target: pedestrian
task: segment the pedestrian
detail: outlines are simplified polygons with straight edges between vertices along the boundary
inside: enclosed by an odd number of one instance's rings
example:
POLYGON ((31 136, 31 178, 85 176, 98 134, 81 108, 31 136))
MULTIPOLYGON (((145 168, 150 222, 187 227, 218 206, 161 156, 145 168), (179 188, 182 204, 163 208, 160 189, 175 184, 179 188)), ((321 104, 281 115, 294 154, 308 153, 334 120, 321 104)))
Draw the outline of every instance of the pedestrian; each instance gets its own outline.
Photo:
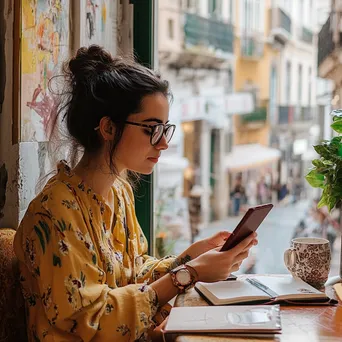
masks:
POLYGON ((173 297, 194 285, 196 281, 212 282, 226 279, 231 272, 238 270, 252 245, 256 244, 255 234, 251 235, 233 249, 223 252, 218 251, 230 234, 226 232, 220 232, 209 238, 196 242, 177 257, 166 257, 159 260, 147 255, 147 241, 140 227, 135 213, 133 190, 124 175, 129 171, 150 175, 162 151, 166 150, 176 127, 169 122, 169 88, 167 83, 152 71, 128 59, 115 58, 98 46, 78 49, 77 54, 64 67, 65 86, 58 96, 59 104, 53 130, 58 129, 60 123, 72 142, 71 157, 81 151, 81 158, 74 163, 62 161, 58 164, 57 174, 50 178, 43 190, 31 202, 15 235, 14 248, 20 264, 21 284, 28 314, 28 340, 33 341, 144 341, 159 337, 160 328, 153 329, 158 323, 158 317, 164 318, 169 308, 165 306, 173 297))
POLYGON ((199 232, 199 226, 201 222, 201 197, 203 193, 203 191, 202 187, 198 185, 194 185, 191 190, 189 196, 189 202, 188 200, 189 210, 190 227, 191 231, 191 243, 194 243, 196 236, 198 236, 199 232))
POLYGON ((238 216, 239 214, 241 205, 245 197, 245 190, 243 186, 242 185, 242 177, 240 176, 238 176, 236 180, 236 183, 231 193, 231 197, 233 201, 233 212, 235 216, 238 216))

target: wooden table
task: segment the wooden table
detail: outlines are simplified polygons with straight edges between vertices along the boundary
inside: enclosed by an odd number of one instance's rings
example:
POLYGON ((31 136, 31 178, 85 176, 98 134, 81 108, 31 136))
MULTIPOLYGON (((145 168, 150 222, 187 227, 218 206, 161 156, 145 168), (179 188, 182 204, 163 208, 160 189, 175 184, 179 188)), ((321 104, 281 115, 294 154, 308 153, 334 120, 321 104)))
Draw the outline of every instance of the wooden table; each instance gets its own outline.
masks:
MULTIPOLYGON (((321 341, 342 342, 342 302, 340 301, 338 305, 334 306, 281 306, 282 333, 278 335, 273 339, 251 338, 219 337, 200 335, 184 335, 176 337, 176 342, 203 342, 232 341, 236 342, 243 341, 260 341, 299 342, 316 342, 321 341)), ((179 295, 175 302, 175 306, 208 306, 207 302, 199 296, 196 290, 192 289, 185 294, 179 295)), ((325 292, 331 297, 337 299, 333 287, 328 287, 325 292)))

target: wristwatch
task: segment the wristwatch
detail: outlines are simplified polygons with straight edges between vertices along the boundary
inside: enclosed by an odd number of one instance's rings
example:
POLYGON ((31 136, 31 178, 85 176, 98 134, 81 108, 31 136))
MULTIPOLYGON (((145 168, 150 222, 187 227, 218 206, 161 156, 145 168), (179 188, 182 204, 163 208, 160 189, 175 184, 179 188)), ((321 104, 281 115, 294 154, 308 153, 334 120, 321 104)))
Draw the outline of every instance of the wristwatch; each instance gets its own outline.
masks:
POLYGON ((190 267, 185 265, 181 265, 170 271, 171 278, 173 282, 174 286, 178 287, 178 288, 182 294, 184 292, 195 285, 197 277, 193 274, 196 272, 191 266, 192 273, 189 269, 190 267))

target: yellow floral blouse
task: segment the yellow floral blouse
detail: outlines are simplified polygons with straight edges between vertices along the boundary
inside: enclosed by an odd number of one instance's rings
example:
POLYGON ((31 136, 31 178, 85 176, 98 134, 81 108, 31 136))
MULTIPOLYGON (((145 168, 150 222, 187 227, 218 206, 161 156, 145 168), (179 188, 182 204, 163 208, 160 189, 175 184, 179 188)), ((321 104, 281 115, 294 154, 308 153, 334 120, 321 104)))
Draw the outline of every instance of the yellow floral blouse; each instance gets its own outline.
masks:
POLYGON ((158 304, 155 292, 148 284, 175 267, 177 263, 174 257, 166 257, 160 260, 146 255, 147 243, 135 215, 133 192, 127 181, 117 179, 112 187, 115 200, 113 213, 102 197, 94 192, 77 176, 73 174, 65 162, 59 162, 57 175, 51 178, 45 188, 31 203, 17 231, 14 243, 15 252, 20 261, 21 273, 21 282, 28 313, 28 335, 30 341, 143 341, 148 340, 147 331, 153 327, 158 304))

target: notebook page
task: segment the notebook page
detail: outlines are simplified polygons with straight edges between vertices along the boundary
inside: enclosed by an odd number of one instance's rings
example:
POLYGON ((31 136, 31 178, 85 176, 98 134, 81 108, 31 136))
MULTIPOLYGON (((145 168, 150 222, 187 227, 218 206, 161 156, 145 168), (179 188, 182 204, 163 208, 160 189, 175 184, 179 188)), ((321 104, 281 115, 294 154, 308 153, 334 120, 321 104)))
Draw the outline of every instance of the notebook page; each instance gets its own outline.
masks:
POLYGON ((278 296, 291 296, 295 295, 302 296, 306 294, 313 297, 320 296, 325 296, 325 294, 314 288, 300 279, 292 277, 291 275, 277 276, 267 275, 269 276, 255 276, 253 277, 263 284, 270 288, 270 289, 278 294, 278 296))
POLYGON ((242 280, 238 280, 234 281, 222 281, 214 283, 201 283, 201 285, 211 292, 213 295, 219 299, 229 299, 245 297, 268 297, 266 293, 247 282, 242 280))

